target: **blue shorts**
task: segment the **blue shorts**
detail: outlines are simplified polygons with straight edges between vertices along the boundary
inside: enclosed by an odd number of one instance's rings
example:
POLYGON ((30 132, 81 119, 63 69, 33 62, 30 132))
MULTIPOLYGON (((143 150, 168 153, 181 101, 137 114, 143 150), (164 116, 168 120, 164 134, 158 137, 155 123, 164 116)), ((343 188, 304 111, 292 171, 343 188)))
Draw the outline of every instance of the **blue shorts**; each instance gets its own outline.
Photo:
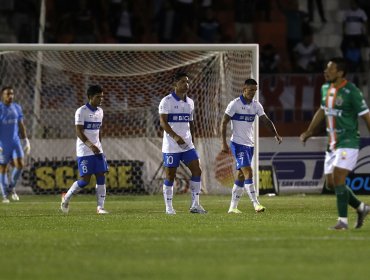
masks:
POLYGON ((191 161, 200 159, 195 149, 192 149, 185 152, 175 153, 163 153, 163 165, 166 167, 179 167, 180 163, 180 161, 184 162, 185 165, 189 164, 191 161))
POLYGON ((242 145, 232 142, 230 144, 231 151, 236 161, 236 169, 238 170, 242 167, 250 167, 251 165, 252 160, 254 152, 254 147, 246 146, 247 145, 242 145))
POLYGON ((0 146, 2 149, 2 151, 0 151, 0 165, 5 165, 9 163, 12 160, 16 158, 23 158, 24 156, 23 148, 21 144, 20 140, 14 140, 10 142, 8 142, 0 141, 0 146))
POLYGON ((108 170, 108 166, 105 155, 103 154, 99 154, 97 155, 85 156, 81 157, 77 157, 78 168, 80 176, 83 177, 83 176, 88 175, 100 173, 106 173, 108 170))

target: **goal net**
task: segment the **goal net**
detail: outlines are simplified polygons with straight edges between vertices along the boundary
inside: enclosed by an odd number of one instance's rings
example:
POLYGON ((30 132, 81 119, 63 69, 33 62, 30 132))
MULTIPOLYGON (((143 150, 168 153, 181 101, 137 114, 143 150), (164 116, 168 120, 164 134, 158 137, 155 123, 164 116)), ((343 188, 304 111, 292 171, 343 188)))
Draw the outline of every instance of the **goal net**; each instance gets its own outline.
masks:
MULTIPOLYGON (((68 189, 78 175, 75 160, 75 141, 74 114, 76 109, 87 102, 86 89, 91 84, 101 84, 105 94, 102 106, 104 112, 102 145, 110 166, 110 171, 107 177, 107 188, 110 193, 154 193, 160 191, 164 176, 161 151, 162 133, 159 123, 158 106, 161 99, 172 91, 172 75, 178 71, 186 71, 190 77, 190 86, 189 97, 193 98, 195 103, 195 128, 196 148, 200 156, 202 169, 202 188, 205 193, 221 193, 228 192, 233 182, 234 165, 231 156, 220 154, 221 144, 219 128, 221 120, 228 102, 240 95, 244 80, 251 77, 258 80, 258 45, 57 45, 2 45, 0 53, 1 86, 13 86, 15 94, 15 101, 22 105, 27 130, 32 146, 31 154, 27 161, 22 183, 26 187, 31 188, 34 193, 55 193, 68 189)), ((190 175, 186 167, 180 166, 175 184, 177 192, 186 192, 190 175)), ((86 191, 92 190, 95 183, 93 179, 86 191)), ((257 159, 258 148, 255 153, 257 159)))

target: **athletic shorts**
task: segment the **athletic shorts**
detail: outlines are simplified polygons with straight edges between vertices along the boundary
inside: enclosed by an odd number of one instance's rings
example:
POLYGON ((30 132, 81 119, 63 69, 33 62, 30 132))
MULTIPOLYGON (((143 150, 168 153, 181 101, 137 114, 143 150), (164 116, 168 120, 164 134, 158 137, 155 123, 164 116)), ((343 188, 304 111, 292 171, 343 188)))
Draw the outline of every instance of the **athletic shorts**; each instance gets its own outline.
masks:
POLYGON ((24 156, 23 148, 20 141, 15 140, 11 142, 5 143, 1 141, 0 142, 0 148, 1 146, 0 153, 0 165, 5 165, 9 163, 12 160, 16 158, 23 158, 24 156))
POLYGON ((80 176, 82 177, 86 175, 88 175, 100 173, 106 173, 108 170, 108 166, 105 155, 101 153, 102 154, 86 156, 78 157, 77 158, 78 168, 80 176))
POLYGON ((254 152, 254 147, 252 147, 231 142, 230 145, 231 151, 236 161, 236 169, 238 170, 242 167, 250 167, 251 165, 254 152))
POLYGON ((188 165, 191 161, 200 159, 195 149, 192 149, 185 152, 175 153, 162 153, 163 155, 163 165, 166 167, 179 167, 180 163, 180 161, 184 162, 185 165, 188 165))
POLYGON ((334 167, 337 167, 345 169, 351 171, 355 168, 357 161, 359 150, 358 149, 348 148, 339 148, 334 151, 326 152, 324 168, 324 172, 325 174, 329 174, 333 173, 334 167))

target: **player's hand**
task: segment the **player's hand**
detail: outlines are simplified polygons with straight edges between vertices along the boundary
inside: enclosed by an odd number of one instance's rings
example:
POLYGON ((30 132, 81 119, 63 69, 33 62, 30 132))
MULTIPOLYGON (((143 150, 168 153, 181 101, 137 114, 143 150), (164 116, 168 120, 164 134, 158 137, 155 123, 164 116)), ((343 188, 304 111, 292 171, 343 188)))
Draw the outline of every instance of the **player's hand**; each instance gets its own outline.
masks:
POLYGON ((90 147, 94 154, 96 155, 101 153, 100 149, 96 146, 94 145, 93 145, 90 147))
POLYGON ((311 136, 309 132, 308 134, 308 131, 303 132, 300 136, 300 140, 303 144, 304 146, 306 142, 309 137, 311 136))
POLYGON ((180 136, 176 134, 173 138, 177 143, 180 147, 182 144, 185 144, 185 142, 180 136))
POLYGON ((282 137, 279 135, 277 135, 276 134, 275 139, 278 143, 279 144, 283 143, 282 142, 282 137))
POLYGON ((22 146, 24 151, 27 156, 28 154, 29 156, 31 149, 30 143, 28 138, 21 139, 22 141, 22 146))
POLYGON ((0 153, 2 153, 3 149, 4 148, 0 147, 0 153))
POLYGON ((221 152, 224 153, 229 153, 230 151, 230 149, 226 143, 223 143, 222 146, 221 152))

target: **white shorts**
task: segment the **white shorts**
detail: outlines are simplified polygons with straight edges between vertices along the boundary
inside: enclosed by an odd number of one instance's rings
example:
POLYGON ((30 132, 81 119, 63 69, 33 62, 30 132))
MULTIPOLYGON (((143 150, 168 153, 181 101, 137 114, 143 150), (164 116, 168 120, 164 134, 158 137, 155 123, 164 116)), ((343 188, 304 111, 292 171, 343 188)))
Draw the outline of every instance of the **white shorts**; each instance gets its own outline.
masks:
POLYGON ((334 151, 326 152, 324 168, 324 171, 325 175, 333 173, 334 167, 337 167, 352 171, 356 165, 359 152, 359 150, 358 149, 348 148, 340 148, 334 151))

